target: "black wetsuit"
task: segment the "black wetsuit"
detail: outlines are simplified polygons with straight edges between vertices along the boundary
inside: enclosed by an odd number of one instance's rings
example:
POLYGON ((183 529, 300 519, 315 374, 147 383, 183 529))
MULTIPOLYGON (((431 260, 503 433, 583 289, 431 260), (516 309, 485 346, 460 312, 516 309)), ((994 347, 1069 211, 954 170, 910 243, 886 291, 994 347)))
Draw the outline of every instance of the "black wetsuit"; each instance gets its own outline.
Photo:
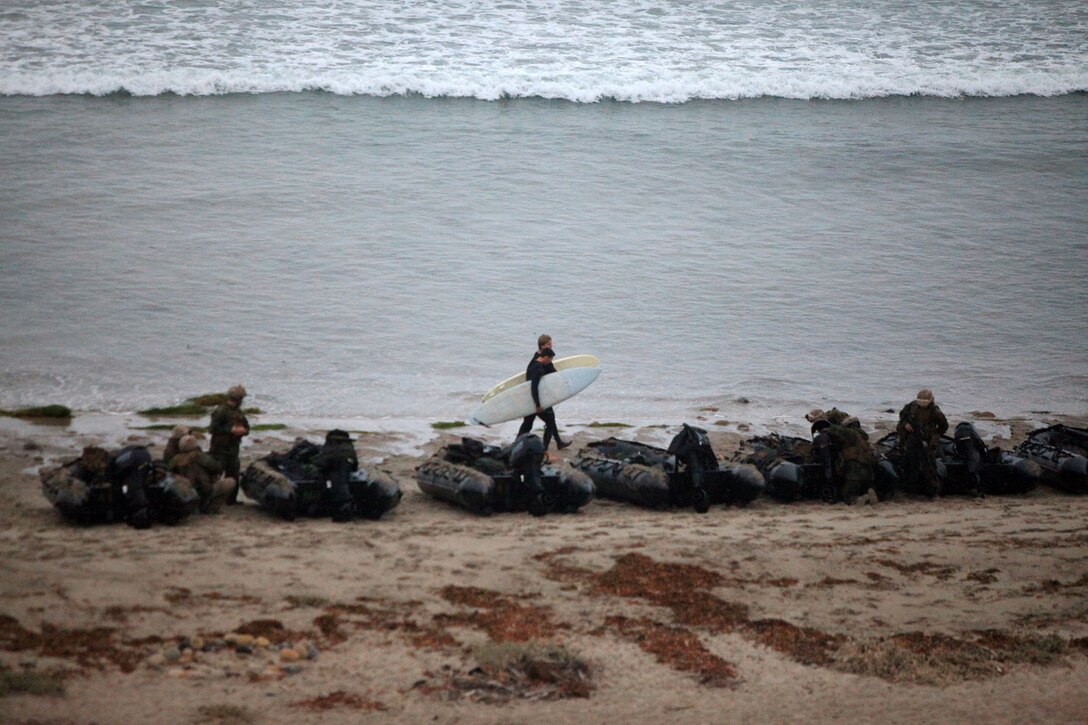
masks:
MULTIPOLYGON (((524 418, 517 436, 530 432, 534 421, 538 415, 545 424, 545 433, 543 439, 545 452, 554 436, 557 445, 562 444, 557 427, 553 408, 549 407, 538 414, 534 413, 524 418)), ((526 370, 526 379, 532 382, 531 389, 532 397, 537 406, 540 407, 539 393, 538 389, 541 378, 546 374, 556 372, 554 365, 550 362, 546 364, 537 361, 538 352, 530 362, 526 370)))

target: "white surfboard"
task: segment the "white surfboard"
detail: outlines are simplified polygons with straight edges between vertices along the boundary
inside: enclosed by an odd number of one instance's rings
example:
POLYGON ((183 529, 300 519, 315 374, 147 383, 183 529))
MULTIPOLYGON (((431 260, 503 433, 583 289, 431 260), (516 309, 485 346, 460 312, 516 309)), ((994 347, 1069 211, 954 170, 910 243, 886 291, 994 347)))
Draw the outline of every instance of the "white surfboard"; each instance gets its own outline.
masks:
MULTIPOLYGON (((525 417, 535 412, 536 408, 531 391, 531 382, 523 381, 496 394, 479 405, 470 415, 469 422, 476 424, 491 425, 525 417)), ((600 367, 573 367, 545 375, 541 379, 538 390, 541 407, 545 408, 553 406, 573 396, 590 385, 600 375, 600 367)))
MULTIPOLYGON (((589 354, 580 354, 553 359, 553 365, 557 371, 578 367, 597 367, 599 361, 597 357, 589 354)), ((522 372, 507 379, 492 388, 481 397, 481 402, 485 402, 499 393, 521 383, 526 380, 526 374, 522 372)))

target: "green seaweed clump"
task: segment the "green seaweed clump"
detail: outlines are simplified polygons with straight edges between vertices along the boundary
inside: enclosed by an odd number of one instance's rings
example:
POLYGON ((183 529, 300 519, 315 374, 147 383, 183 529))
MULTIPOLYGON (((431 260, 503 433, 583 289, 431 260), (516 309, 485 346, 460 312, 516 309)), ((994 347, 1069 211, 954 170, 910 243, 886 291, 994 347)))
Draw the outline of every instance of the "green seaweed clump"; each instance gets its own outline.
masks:
POLYGON ((590 423, 587 427, 592 428, 629 428, 632 427, 628 424, 620 422, 601 422, 595 421, 590 423))
POLYGON ((69 419, 73 416, 70 408, 60 405, 45 405, 47 406, 29 407, 12 410, 0 410, 0 415, 11 417, 28 419, 39 418, 62 419, 69 419))
POLYGON ((138 414, 150 417, 161 417, 173 415, 190 416, 201 416, 208 412, 206 408, 194 403, 187 402, 179 405, 163 407, 154 407, 138 411, 138 414))
POLYGON ((439 421, 431 423, 431 428, 438 430, 443 430, 461 427, 468 425, 463 421, 439 421))
MULTIPOLYGON (((138 414, 151 417, 161 417, 173 415, 190 416, 200 416, 209 412, 213 408, 226 403, 227 397, 225 393, 210 393, 191 397, 179 405, 162 407, 154 407, 138 411, 138 414)), ((243 413, 256 415, 262 412, 258 407, 243 408, 243 413)))

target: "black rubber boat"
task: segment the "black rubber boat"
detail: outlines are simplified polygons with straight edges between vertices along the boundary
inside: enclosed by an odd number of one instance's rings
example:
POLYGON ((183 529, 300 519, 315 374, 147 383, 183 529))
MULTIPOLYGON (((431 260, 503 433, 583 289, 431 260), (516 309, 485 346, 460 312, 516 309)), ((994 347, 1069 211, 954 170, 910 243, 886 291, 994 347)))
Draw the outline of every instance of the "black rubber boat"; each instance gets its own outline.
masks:
POLYGON ((758 497, 764 491, 764 483, 758 472, 749 466, 721 464, 714 453, 705 430, 684 423, 682 429, 671 441, 668 450, 637 442, 611 438, 588 444, 589 451, 575 460, 573 465, 591 476, 600 496, 653 508, 690 507, 700 513, 707 512, 711 504, 744 505, 758 497))
MULTIPOLYGON (((313 463, 323 446, 300 438, 286 453, 273 452, 250 465, 242 475, 241 486, 246 496, 287 521, 301 517, 325 517, 333 514, 327 480, 313 463)), ((376 520, 395 508, 403 496, 399 486, 389 473, 375 469, 360 468, 349 475, 348 484, 355 515, 361 518, 376 520)))
POLYGON ((521 436, 508 448, 487 445, 475 439, 463 438, 461 443, 448 446, 416 468, 416 479, 421 490, 434 498, 455 504, 481 515, 489 515, 496 512, 516 512, 527 511, 537 516, 549 513, 574 513, 591 501, 595 493, 593 482, 586 474, 568 467, 543 464, 544 448, 539 436, 528 433, 521 436))

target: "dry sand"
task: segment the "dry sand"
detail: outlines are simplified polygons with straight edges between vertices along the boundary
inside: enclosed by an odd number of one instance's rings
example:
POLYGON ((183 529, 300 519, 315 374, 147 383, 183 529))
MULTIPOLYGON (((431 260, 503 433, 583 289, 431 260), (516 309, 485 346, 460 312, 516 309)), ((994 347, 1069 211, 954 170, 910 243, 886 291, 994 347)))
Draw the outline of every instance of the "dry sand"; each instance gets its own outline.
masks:
MULTIPOLYGON (((383 461, 406 492, 399 508, 379 522, 279 521, 252 504, 141 532, 122 525, 81 528, 63 522, 41 495, 36 470, 43 462, 78 453, 87 436, 29 425, 0 430, 0 662, 6 682, 61 683, 63 695, 12 693, 0 698, 0 721, 37 723, 356 722, 362 719, 410 722, 742 722, 847 720, 861 722, 1084 722, 1088 715, 1088 499, 1041 488, 1027 496, 927 501, 905 499, 862 507, 760 500, 745 508, 658 512, 597 500, 575 515, 479 517, 421 495, 412 474, 421 457, 401 455, 383 461), (494 642, 555 643, 589 670, 554 660, 502 670, 489 663, 506 651, 494 642), (184 638, 213 642, 238 631, 271 640, 248 655, 234 646, 163 661, 184 638)), ((396 435, 364 436, 358 445, 362 458, 381 456, 396 435)), ((243 465, 281 442, 256 436, 243 449, 243 465)), ((740 436, 715 430, 712 439, 720 457, 733 453, 740 436)), ((581 430, 566 458, 609 430, 581 430)), ((166 434, 140 431, 134 438, 161 451, 166 434)), ((457 437, 445 434, 426 445, 426 453, 457 437)), ((1011 443, 1029 426, 1012 424, 1011 443)))

